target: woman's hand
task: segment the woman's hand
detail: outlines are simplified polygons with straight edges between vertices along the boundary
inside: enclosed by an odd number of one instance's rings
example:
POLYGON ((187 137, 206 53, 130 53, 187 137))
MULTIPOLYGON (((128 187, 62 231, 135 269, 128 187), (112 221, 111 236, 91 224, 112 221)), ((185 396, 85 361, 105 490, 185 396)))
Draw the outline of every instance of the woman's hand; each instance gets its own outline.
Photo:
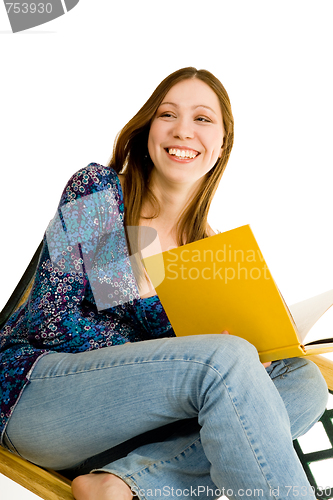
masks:
POLYGON ((266 363, 262 363, 265 368, 269 367, 270 366, 272 362, 264 362, 266 363))
MULTIPOLYGON (((262 363, 265 368, 269 367, 271 364, 271 362, 264 362, 266 363, 262 363)), ((229 332, 226 330, 224 330, 220 333, 223 334, 229 335, 229 332)))

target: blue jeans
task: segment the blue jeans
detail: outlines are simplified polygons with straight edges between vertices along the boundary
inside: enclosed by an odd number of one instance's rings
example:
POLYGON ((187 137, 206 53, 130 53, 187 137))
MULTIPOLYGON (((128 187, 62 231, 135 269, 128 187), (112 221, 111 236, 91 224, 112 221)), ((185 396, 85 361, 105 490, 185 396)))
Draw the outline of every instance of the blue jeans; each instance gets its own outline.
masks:
POLYGON ((53 353, 45 356, 38 361, 8 424, 5 435, 5 446, 36 464, 59 470, 78 466, 88 459, 143 433, 180 420, 190 419, 187 432, 176 431, 162 442, 144 444, 124 457, 96 469, 112 473, 122 478, 142 500, 153 498, 216 498, 224 494, 233 499, 259 497, 266 499, 286 499, 294 495, 307 500, 315 498, 291 442, 314 424, 324 411, 328 395, 327 387, 316 365, 302 358, 289 359, 274 363, 266 370, 260 362, 255 348, 243 339, 229 335, 205 335, 152 340, 75 354, 53 353), (197 419, 201 430, 191 424, 197 419))

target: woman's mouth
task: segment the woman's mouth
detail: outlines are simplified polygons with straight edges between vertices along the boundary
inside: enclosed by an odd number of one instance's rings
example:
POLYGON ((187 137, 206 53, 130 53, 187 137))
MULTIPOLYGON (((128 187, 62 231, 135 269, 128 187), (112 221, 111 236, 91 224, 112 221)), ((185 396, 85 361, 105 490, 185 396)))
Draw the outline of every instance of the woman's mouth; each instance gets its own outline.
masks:
POLYGON ((165 148, 165 149, 168 154, 176 159, 193 159, 199 155, 200 154, 198 151, 192 150, 173 148, 165 148))

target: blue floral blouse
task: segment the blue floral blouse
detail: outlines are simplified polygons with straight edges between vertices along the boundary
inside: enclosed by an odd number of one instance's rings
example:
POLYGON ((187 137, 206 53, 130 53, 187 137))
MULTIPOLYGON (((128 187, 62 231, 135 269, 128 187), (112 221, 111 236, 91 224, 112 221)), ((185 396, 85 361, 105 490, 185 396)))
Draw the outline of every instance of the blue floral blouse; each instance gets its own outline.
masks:
POLYGON ((29 382, 29 376, 35 364, 40 357, 53 351, 74 353, 153 338, 175 336, 171 325, 157 296, 141 299, 132 270, 131 259, 128 252, 123 221, 124 209, 122 189, 116 172, 110 168, 92 163, 72 176, 65 187, 55 216, 50 223, 44 236, 44 243, 38 265, 33 287, 27 300, 11 317, 0 332, 0 423, 1 443, 6 424, 25 387, 29 382))

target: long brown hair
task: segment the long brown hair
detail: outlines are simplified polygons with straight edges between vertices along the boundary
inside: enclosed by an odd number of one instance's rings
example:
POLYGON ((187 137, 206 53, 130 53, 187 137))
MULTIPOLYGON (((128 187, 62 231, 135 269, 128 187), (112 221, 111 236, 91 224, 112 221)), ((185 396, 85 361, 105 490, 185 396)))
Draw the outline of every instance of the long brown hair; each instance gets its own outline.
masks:
POLYGON ((125 173, 124 186, 125 218, 125 226, 138 226, 144 200, 148 198, 155 210, 154 218, 158 216, 159 210, 158 201, 149 188, 149 180, 153 165, 149 156, 147 143, 151 123, 164 97, 173 86, 179 82, 187 79, 198 78, 207 84, 216 94, 220 102, 225 132, 222 155, 213 167, 205 176, 196 194, 181 215, 177 225, 177 235, 178 245, 192 242, 207 237, 207 220, 209 208, 229 158, 233 144, 234 134, 234 124, 229 97, 221 82, 211 73, 205 70, 198 70, 192 67, 187 67, 176 71, 167 77, 160 83, 151 96, 139 111, 120 132, 115 141, 112 157, 108 165, 118 173, 125 173))

